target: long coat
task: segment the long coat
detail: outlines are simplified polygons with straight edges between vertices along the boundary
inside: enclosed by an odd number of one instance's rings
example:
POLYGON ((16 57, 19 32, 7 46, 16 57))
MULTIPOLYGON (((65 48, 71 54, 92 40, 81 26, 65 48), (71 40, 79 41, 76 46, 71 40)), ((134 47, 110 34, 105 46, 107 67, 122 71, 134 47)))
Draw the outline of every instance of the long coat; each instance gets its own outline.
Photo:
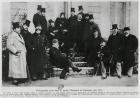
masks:
POLYGON ((134 52, 135 54, 137 47, 138 49, 138 41, 136 37, 134 35, 130 34, 128 37, 124 37, 123 51, 124 54, 123 59, 124 57, 124 62, 125 66, 130 67, 134 66, 135 64, 135 57, 134 52))
POLYGON ((47 45, 46 46, 45 36, 43 35, 39 35, 41 34, 34 33, 32 39, 31 43, 32 47, 32 55, 31 60, 32 64, 31 62, 32 70, 32 74, 39 74, 43 73, 43 68, 44 70, 45 65, 47 62, 46 57, 46 53, 45 49, 47 45))
POLYGON ((9 77, 16 78, 27 78, 27 74, 26 67, 27 63, 26 65, 26 52, 25 43, 21 35, 20 37, 16 32, 13 32, 9 34, 7 41, 7 47, 9 51, 9 77), (15 54, 19 49, 21 52, 19 56, 16 56, 15 54))
POLYGON ((115 62, 121 62, 122 60, 122 55, 123 45, 122 41, 123 43, 123 36, 121 34, 117 33, 116 35, 111 34, 108 40, 107 45, 107 46, 109 50, 110 56, 114 57, 113 58, 112 60, 115 62))
POLYGON ((41 24, 42 18, 42 16, 37 13, 35 15, 34 13, 33 19, 33 23, 35 27, 39 24, 41 24))

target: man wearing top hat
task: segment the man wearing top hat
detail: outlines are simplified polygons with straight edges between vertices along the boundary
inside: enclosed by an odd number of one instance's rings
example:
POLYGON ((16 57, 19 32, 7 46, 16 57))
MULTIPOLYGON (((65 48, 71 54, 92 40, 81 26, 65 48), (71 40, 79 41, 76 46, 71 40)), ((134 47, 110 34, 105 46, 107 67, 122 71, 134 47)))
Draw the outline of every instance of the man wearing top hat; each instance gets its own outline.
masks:
POLYGON ((125 35, 124 39, 123 50, 123 55, 124 53, 123 57, 123 61, 124 65, 123 63, 124 74, 128 75, 128 77, 131 77, 133 73, 133 68, 135 64, 135 53, 138 47, 138 41, 136 37, 137 36, 135 36, 131 34, 130 33, 130 28, 129 27, 125 27, 123 31, 124 31, 124 35, 125 35))
POLYGON ((76 28, 77 16, 75 14, 75 8, 71 8, 71 15, 68 20, 68 27, 69 33, 68 37, 69 41, 69 46, 71 49, 74 45, 76 38, 75 40, 76 34, 75 36, 76 32, 76 28))
POLYGON ((111 75, 113 75, 116 71, 117 73, 118 78, 121 78, 122 66, 121 68, 122 56, 122 44, 123 38, 121 34, 119 32, 118 34, 118 29, 117 24, 113 24, 112 27, 112 33, 109 37, 107 44, 107 48, 108 47, 111 58, 111 75))
POLYGON ((7 44, 7 48, 9 51, 9 77, 13 79, 13 84, 17 85, 18 84, 21 82, 26 82, 22 80, 25 80, 27 77, 27 73, 26 66, 27 68, 26 57, 26 49, 24 40, 20 33, 21 32, 19 24, 19 22, 15 22, 14 24, 13 22, 13 31, 8 35, 7 44))
POLYGON ((83 11, 84 11, 83 6, 82 5, 78 6, 79 13, 77 13, 82 15, 82 20, 86 19, 85 18, 85 15, 83 11))
POLYGON ((39 24, 41 24, 42 13, 41 12, 42 8, 41 5, 38 5, 37 8, 37 12, 38 13, 34 14, 33 19, 33 23, 35 27, 39 24))
POLYGON ((25 42, 25 44, 27 51, 27 63, 29 70, 30 73, 31 71, 31 61, 32 49, 31 42, 32 38, 32 34, 28 31, 28 29, 30 25, 30 21, 28 20, 27 19, 23 25, 23 26, 21 30, 21 34, 25 42))
POLYGON ((46 11, 45 8, 42 8, 41 11, 42 15, 41 19, 41 23, 40 24, 42 28, 42 32, 40 33, 47 35, 48 35, 47 32, 47 21, 45 15, 46 11))

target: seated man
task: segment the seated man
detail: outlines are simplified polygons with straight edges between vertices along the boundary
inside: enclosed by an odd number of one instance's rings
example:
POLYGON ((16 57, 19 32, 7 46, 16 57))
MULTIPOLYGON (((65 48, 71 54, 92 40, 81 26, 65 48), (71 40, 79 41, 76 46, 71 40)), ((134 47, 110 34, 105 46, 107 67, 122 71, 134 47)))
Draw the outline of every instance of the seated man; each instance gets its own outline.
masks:
POLYGON ((69 67, 71 67, 73 71, 79 72, 82 70, 72 64, 71 60, 67 57, 62 54, 61 53, 59 49, 59 41, 57 39, 53 39, 52 42, 52 47, 51 47, 49 52, 50 56, 50 60, 52 64, 53 63, 54 65, 54 62, 57 67, 58 67, 59 64, 59 67, 63 69, 60 75, 60 79, 66 79, 66 73, 69 72, 69 67))

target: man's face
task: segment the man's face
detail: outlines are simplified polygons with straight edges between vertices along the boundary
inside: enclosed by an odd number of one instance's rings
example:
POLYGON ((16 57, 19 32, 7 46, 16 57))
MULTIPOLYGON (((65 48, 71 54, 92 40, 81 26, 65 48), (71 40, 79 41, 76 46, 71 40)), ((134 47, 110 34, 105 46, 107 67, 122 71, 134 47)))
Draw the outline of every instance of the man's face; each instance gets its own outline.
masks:
POLYGON ((116 34, 118 31, 117 27, 116 29, 113 29, 112 32, 114 34, 116 34))
POLYGON ((63 15, 62 13, 61 18, 64 18, 64 14, 63 15))
POLYGON ((28 30, 28 27, 25 23, 23 26, 24 30, 28 30))
POLYGON ((82 20, 82 15, 80 14, 78 14, 78 20, 82 20))
POLYGON ((85 19, 88 20, 89 20, 89 16, 86 16, 85 19))
POLYGON ((19 28, 15 28, 15 32, 20 33, 21 30, 20 27, 19 28))
POLYGON ((95 31, 94 33, 94 37, 97 38, 98 36, 98 31, 95 31))
POLYGON ((39 30, 38 28, 36 31, 37 34, 40 34, 41 32, 40 28, 39 30))
POLYGON ((93 18, 88 21, 93 22, 94 22, 94 19, 93 18))
POLYGON ((54 22, 51 22, 51 26, 54 27, 55 27, 55 26, 54 22))
POLYGON ((45 16, 45 12, 42 12, 42 15, 45 16))
POLYGON ((130 33, 130 31, 129 30, 125 31, 124 32, 124 33, 127 37, 130 33))
POLYGON ((75 14, 74 10, 73 12, 72 10, 71 15, 74 16, 75 14))

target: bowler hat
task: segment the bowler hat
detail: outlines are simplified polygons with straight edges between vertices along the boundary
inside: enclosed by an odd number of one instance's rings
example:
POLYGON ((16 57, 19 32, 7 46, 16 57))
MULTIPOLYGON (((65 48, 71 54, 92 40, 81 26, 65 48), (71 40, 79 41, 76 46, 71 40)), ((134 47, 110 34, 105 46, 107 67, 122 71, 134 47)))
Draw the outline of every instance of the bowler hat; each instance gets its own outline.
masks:
POLYGON ((71 8, 71 12, 75 12, 75 8, 71 8))
POLYGON ((124 27, 124 31, 127 31, 131 29, 128 27, 124 27))
POLYGON ((28 21, 27 19, 24 24, 28 26, 29 28, 30 23, 29 19, 28 21))
POLYGON ((119 29, 118 28, 117 24, 113 24, 112 27, 111 31, 112 30, 115 29, 119 29))
POLYGON ((41 10, 42 8, 42 6, 40 5, 38 5, 37 10, 41 10))
POLYGON ((80 9, 78 10, 83 10, 83 6, 81 5, 77 7, 80 9))
POLYGON ((13 29, 21 27, 19 25, 19 22, 14 22, 13 25, 13 29))

